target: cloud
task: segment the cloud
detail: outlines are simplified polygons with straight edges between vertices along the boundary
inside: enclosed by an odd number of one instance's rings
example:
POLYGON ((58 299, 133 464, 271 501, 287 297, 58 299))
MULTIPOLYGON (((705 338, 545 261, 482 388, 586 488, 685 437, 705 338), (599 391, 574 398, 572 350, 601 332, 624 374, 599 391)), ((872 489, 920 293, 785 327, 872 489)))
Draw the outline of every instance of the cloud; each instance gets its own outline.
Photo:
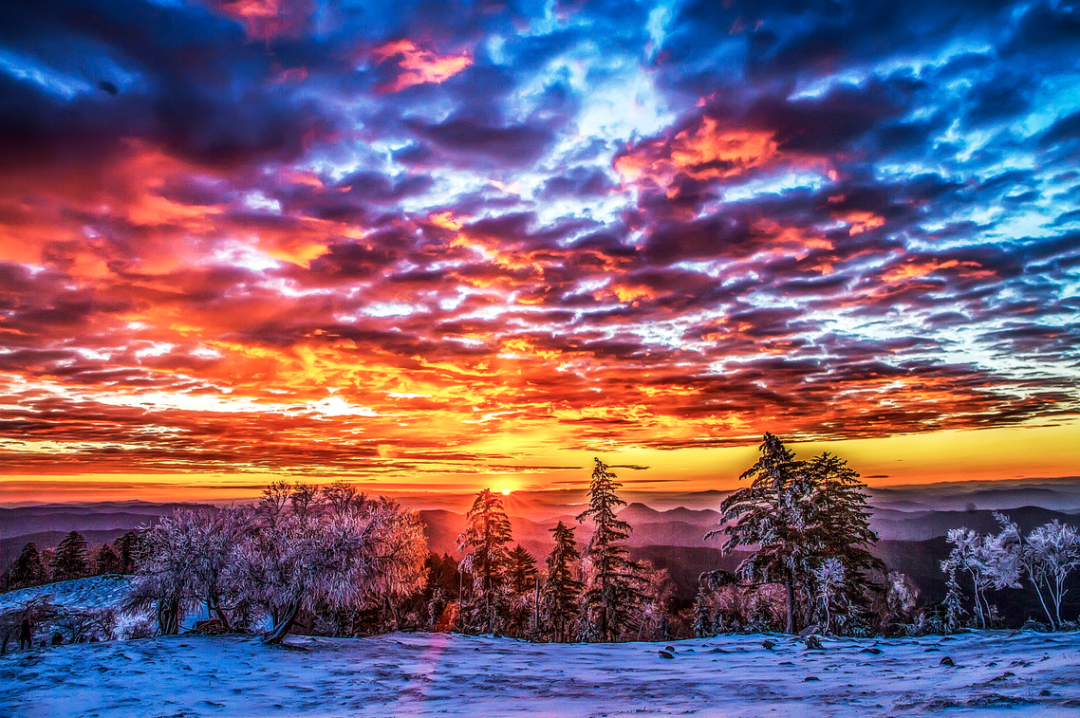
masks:
POLYGON ((504 5, 316 6, 306 2, 159 3, 46 0, 0 7, 0 431, 4 465, 14 473, 189 471, 392 477, 515 470, 513 457, 564 448, 604 451, 747 445, 765 429, 802 439, 835 439, 1059 421, 1080 411, 1075 379, 1077 356, 1077 104, 1073 96, 1076 13, 1058 4, 708 3, 561 6, 551 13, 504 5))

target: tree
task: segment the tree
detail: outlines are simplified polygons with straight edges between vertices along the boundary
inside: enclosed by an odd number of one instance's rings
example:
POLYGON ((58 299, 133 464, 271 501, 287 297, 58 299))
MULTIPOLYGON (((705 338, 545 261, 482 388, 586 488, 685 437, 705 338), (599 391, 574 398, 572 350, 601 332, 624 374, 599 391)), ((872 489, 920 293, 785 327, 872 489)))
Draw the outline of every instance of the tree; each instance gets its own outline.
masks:
POLYGON ((541 595, 541 606, 545 623, 551 628, 553 640, 557 642, 565 641, 567 634, 566 628, 577 618, 579 609, 578 600, 583 584, 575 578, 574 567, 580 556, 574 538, 574 529, 559 521, 553 531, 555 546, 546 561, 547 579, 541 595))
POLYGON ((232 626, 225 604, 228 598, 235 599, 237 591, 228 580, 236 549, 251 525, 252 513, 250 509, 229 507, 221 509, 178 509, 144 532, 140 542, 142 554, 127 605, 132 608, 154 607, 161 635, 171 635, 178 632, 180 622, 186 613, 202 603, 208 615, 217 618, 226 629, 232 626))
POLYGON ((423 587, 424 563, 428 553, 422 525, 416 512, 407 510, 387 499, 366 503, 363 508, 353 508, 340 514, 285 512, 277 500, 277 490, 268 495, 282 510, 262 512, 264 524, 256 531, 250 531, 238 548, 230 576, 242 598, 265 607, 272 617, 273 627, 262 639, 269 644, 281 643, 292 629, 301 610, 371 608, 409 596, 423 587))
POLYGON ((1062 524, 1056 520, 1032 530, 1025 538, 1021 536, 1018 526, 1001 513, 994 513, 995 517, 1001 525, 1007 548, 1035 589, 1051 628, 1055 630, 1062 628, 1060 605, 1066 592, 1065 585, 1066 579, 1080 564, 1080 535, 1074 527, 1062 524), (1055 610, 1052 614, 1046 600, 1047 594, 1055 610))
POLYGON ((95 554, 95 565, 94 572, 98 575, 120 573, 121 569, 121 564, 119 556, 113 547, 108 544, 102 544, 95 554))
POLYGON ((1051 522, 1035 529, 1028 534, 1026 542, 1028 561, 1037 575, 1046 585, 1055 609, 1056 626, 1061 629, 1062 621, 1060 607, 1066 591, 1065 583, 1069 575, 1080 566, 1080 535, 1075 527, 1062 524, 1056 519, 1051 522))
POLYGON ((322 488, 322 497, 334 513, 341 514, 353 508, 362 508, 367 499, 365 494, 358 492, 355 487, 342 481, 338 481, 322 488))
POLYGON ((12 564, 9 570, 10 590, 38 585, 44 583, 46 579, 46 572, 36 545, 32 543, 27 543, 23 547, 19 555, 12 564))
MULTIPOLYGON (((740 481, 749 478, 753 481, 749 487, 737 491, 721 503, 722 520, 736 522, 726 529, 726 539, 721 550, 726 555, 741 547, 758 547, 751 555, 740 564, 736 572, 748 581, 777 582, 784 586, 787 599, 786 633, 795 633, 795 586, 810 570, 811 547, 805 539, 812 509, 809 500, 811 491, 801 465, 777 437, 766 433, 760 446, 761 458, 740 476, 740 481)), ((706 540, 725 531, 716 530, 706 534, 706 540)))
POLYGON ((863 483, 845 461, 826 452, 808 462, 798 461, 776 436, 766 433, 760 446, 761 458, 740 476, 740 480, 751 479, 751 485, 732 494, 720 505, 724 522, 732 524, 706 534, 705 539, 724 534, 723 554, 741 548, 753 550, 735 572, 753 585, 780 583, 786 594, 785 632, 796 633, 798 597, 802 596, 811 604, 815 595, 823 595, 818 581, 828 579, 829 607, 826 618, 831 624, 835 607, 844 607, 843 617, 848 624, 855 618, 849 614, 872 587, 868 574, 884 566, 868 549, 878 538, 870 528, 863 483), (829 559, 836 561, 827 571, 823 566, 829 559))
POLYGON ((62 540, 57 548, 51 566, 53 581, 61 581, 81 578, 87 575, 88 571, 87 555, 88 551, 86 542, 83 536, 77 531, 72 531, 62 540))
POLYGON ((136 554, 138 553, 139 533, 135 531, 128 531, 114 542, 114 547, 119 557, 119 568, 117 572, 126 575, 134 574, 136 570, 136 554))
POLYGON ((640 567, 628 558, 628 550, 623 543, 633 530, 628 523, 618 518, 615 512, 616 507, 626 505, 614 491, 622 486, 614 480, 618 477, 598 458, 594 458, 594 466, 588 494, 589 504, 587 509, 577 516, 579 523, 591 518, 594 530, 583 556, 585 572, 585 591, 583 595, 582 619, 585 638, 603 641, 617 640, 630 623, 634 606, 643 596, 637 588, 642 581, 637 574, 640 567))
POLYGON ((460 564, 461 570, 473 575, 473 590, 469 602, 481 614, 476 617, 479 629, 483 632, 496 630, 498 624, 499 594, 501 590, 508 558, 506 544, 512 539, 512 528, 503 508, 501 497, 489 489, 484 489, 478 494, 466 516, 466 528, 457 541, 459 551, 469 551, 460 564))
POLYGON ((538 574, 535 558, 523 547, 517 544, 514 549, 510 550, 507 557, 507 574, 514 594, 522 594, 532 590, 538 574))
POLYGON ((993 612, 985 594, 987 590, 1008 587, 1019 588, 1020 564, 1018 553, 1010 548, 1014 537, 1008 526, 1004 526, 998 535, 981 536, 971 529, 964 527, 948 530, 946 540, 955 547, 950 552, 949 558, 941 563, 942 570, 954 581, 957 570, 966 572, 971 578, 974 591, 974 600, 976 612, 981 628, 987 628, 993 612))

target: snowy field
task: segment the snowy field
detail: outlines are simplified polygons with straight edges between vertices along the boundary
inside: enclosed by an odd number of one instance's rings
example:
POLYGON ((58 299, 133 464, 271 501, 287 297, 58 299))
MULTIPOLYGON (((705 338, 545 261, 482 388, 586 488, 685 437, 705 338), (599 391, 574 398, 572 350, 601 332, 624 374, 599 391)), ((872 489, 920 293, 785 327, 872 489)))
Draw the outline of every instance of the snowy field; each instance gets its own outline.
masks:
POLYGON ((96 716, 193 718, 197 716, 572 716, 661 715, 809 717, 814 716, 1080 716, 1080 634, 978 632, 954 637, 882 640, 824 639, 824 650, 808 651, 801 642, 782 636, 767 637, 778 644, 770 651, 761 645, 766 636, 740 636, 673 642, 674 658, 662 658, 657 644, 553 645, 444 634, 398 634, 367 639, 290 638, 287 647, 267 648, 251 637, 176 637, 62 646, 0 657, 0 716, 11 718, 96 716), (956 665, 941 665, 947 655, 956 665))

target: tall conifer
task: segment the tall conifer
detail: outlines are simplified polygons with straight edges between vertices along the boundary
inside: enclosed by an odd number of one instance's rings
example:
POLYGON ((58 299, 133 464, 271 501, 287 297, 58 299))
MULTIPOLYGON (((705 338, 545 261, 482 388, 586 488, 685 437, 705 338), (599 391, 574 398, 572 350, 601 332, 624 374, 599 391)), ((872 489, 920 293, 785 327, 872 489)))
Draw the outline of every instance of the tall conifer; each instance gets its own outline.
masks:
POLYGON ((617 507, 626 505, 614 491, 622 486, 614 480, 618 477, 598 458, 594 458, 595 462, 588 497, 590 506, 577 517, 579 523, 591 518, 595 528, 584 554, 587 570, 583 605, 584 637, 602 641, 616 641, 633 616, 633 605, 642 597, 638 587, 641 581, 637 574, 639 567, 628 558, 628 550, 623 543, 632 531, 631 525, 616 516, 617 507))

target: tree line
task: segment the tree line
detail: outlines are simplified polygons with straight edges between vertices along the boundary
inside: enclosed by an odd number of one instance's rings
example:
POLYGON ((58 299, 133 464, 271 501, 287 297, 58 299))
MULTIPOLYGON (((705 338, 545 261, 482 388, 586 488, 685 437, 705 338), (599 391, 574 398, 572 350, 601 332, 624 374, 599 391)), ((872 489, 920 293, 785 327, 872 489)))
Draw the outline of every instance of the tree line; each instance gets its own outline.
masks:
POLYGON ((948 532, 952 551, 941 567, 948 577, 948 593, 942 605, 918 606, 919 587, 901 573, 891 571, 872 553, 878 537, 871 528, 864 483, 845 461, 829 453, 799 461, 777 436, 765 434, 757 462, 739 477, 750 484, 732 493, 721 505, 722 524, 702 539, 722 538, 721 553, 745 555, 735 570, 702 573, 693 606, 675 605, 671 576, 646 562, 632 560, 627 543, 633 528, 618 516, 620 484, 608 465, 595 458, 585 506, 572 526, 561 521, 552 529, 553 549, 539 559, 513 540, 513 529, 499 494, 486 489, 476 495, 456 544, 461 560, 429 552, 419 515, 386 498, 370 499, 342 482, 325 486, 280 482, 269 485, 254 505, 201 510, 179 509, 153 526, 130 533, 90 554, 82 537, 73 531, 53 553, 27 546, 5 574, 10 588, 98 573, 134 574, 126 608, 152 614, 157 634, 176 634, 191 615, 207 616, 200 630, 265 630, 263 641, 278 644, 292 631, 349 637, 395 630, 448 630, 509 636, 536 641, 657 640, 734 631, 776 630, 864 636, 956 631, 965 625, 993 627, 996 615, 986 591, 1026 584, 1034 587, 1051 630, 1069 626, 1060 611, 1070 575, 1080 563, 1080 543, 1075 529, 1054 522, 1025 534, 1000 514, 1001 532, 983 537, 966 528, 948 532), (579 544, 576 532, 589 531, 579 544))
POLYGON ((70 531, 56 548, 40 551, 34 542, 25 544, 14 561, 0 576, 0 592, 15 590, 55 582, 108 574, 134 574, 136 549, 139 539, 138 531, 129 531, 111 543, 104 543, 91 550, 84 536, 79 531, 70 531))

